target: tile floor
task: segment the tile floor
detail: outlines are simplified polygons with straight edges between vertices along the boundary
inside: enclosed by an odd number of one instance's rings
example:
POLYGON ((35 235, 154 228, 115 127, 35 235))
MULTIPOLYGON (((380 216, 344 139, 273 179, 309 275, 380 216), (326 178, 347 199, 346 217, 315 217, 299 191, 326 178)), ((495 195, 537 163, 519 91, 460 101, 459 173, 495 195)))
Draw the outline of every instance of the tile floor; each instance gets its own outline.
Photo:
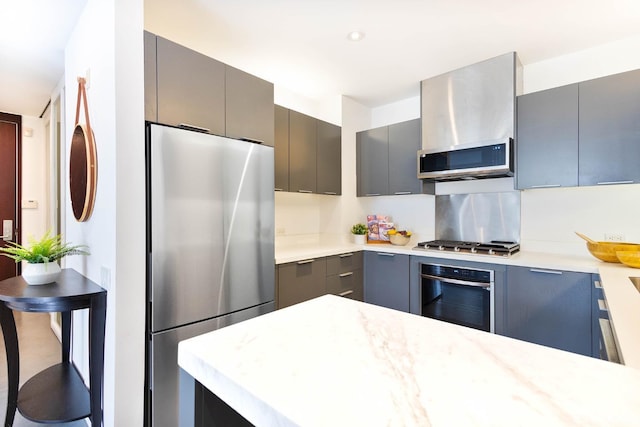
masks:
MULTIPOLYGON (((32 376, 45 368, 60 362, 61 358, 61 352, 60 343, 50 327, 50 317, 48 313, 29 313, 13 311, 18 335, 20 358, 20 381, 21 385, 32 376)), ((6 356, 3 336, 0 340, 0 419, 4 425, 6 411, 7 389, 7 373, 6 356)), ((17 411, 13 427, 29 427, 42 426, 46 424, 34 423, 24 418, 17 411)), ((54 425, 71 427, 84 427, 88 425, 83 419, 72 423, 54 425)), ((55 424, 47 424, 51 427, 55 424)))

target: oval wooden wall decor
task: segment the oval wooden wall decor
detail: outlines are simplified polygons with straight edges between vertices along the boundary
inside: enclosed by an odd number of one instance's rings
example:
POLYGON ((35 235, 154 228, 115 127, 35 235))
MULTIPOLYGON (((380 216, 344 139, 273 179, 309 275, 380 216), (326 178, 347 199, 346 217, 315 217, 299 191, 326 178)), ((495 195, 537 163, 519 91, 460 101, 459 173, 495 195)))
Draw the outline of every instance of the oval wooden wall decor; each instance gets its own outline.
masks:
POLYGON ((79 223, 88 220, 92 212, 95 200, 97 181, 97 156, 94 135, 90 125, 84 78, 78 78, 78 93, 75 126, 71 142, 69 170, 71 204, 74 216, 79 223), (79 123, 80 104, 83 100, 85 115, 85 125, 79 123))

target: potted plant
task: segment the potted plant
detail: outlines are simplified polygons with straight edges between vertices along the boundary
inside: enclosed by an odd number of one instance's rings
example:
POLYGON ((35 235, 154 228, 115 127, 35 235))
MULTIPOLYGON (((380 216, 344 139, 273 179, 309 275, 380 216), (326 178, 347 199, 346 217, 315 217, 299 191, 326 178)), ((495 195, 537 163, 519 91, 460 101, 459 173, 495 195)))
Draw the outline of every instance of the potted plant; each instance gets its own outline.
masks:
POLYGON ((354 243, 357 244, 365 244, 366 242, 366 235, 368 230, 366 225, 362 223, 358 223, 354 225, 353 225, 351 229, 351 233, 353 234, 354 238, 354 243))
POLYGON ((89 255, 88 247, 84 245, 73 245, 66 243, 62 243, 62 235, 51 236, 48 230, 43 237, 38 241, 29 236, 29 246, 23 246, 14 242, 7 242, 8 246, 0 248, 0 254, 8 257, 14 259, 16 263, 23 261, 27 262, 23 267, 22 277, 29 285, 37 285, 55 282, 61 273, 61 269, 57 262, 58 260, 70 255, 89 255))

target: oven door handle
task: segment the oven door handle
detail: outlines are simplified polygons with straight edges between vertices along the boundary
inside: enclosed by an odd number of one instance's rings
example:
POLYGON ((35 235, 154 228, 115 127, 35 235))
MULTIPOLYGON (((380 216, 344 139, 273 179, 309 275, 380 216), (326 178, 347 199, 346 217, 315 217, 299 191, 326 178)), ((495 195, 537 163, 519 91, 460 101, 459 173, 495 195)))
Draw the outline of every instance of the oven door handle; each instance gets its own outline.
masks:
POLYGON ((446 278, 432 275, 425 274, 421 274, 422 279, 423 278, 435 280, 443 282, 467 286, 479 287, 487 289, 487 290, 491 288, 491 283, 484 283, 467 281, 455 279, 446 278))

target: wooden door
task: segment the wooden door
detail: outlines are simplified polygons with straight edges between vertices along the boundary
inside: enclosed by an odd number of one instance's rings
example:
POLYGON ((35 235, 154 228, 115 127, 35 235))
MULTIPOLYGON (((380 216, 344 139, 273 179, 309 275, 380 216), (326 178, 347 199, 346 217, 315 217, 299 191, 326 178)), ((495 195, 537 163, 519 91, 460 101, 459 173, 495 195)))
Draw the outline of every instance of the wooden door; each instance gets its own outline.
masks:
MULTIPOLYGON (((0 235, 4 237, 0 239, 0 246, 6 246, 5 240, 19 242, 18 233, 20 222, 20 214, 18 202, 20 198, 20 163, 21 129, 21 117, 12 114, 0 113, 0 235)), ((0 280, 19 275, 19 265, 9 258, 0 255, 0 280)))

